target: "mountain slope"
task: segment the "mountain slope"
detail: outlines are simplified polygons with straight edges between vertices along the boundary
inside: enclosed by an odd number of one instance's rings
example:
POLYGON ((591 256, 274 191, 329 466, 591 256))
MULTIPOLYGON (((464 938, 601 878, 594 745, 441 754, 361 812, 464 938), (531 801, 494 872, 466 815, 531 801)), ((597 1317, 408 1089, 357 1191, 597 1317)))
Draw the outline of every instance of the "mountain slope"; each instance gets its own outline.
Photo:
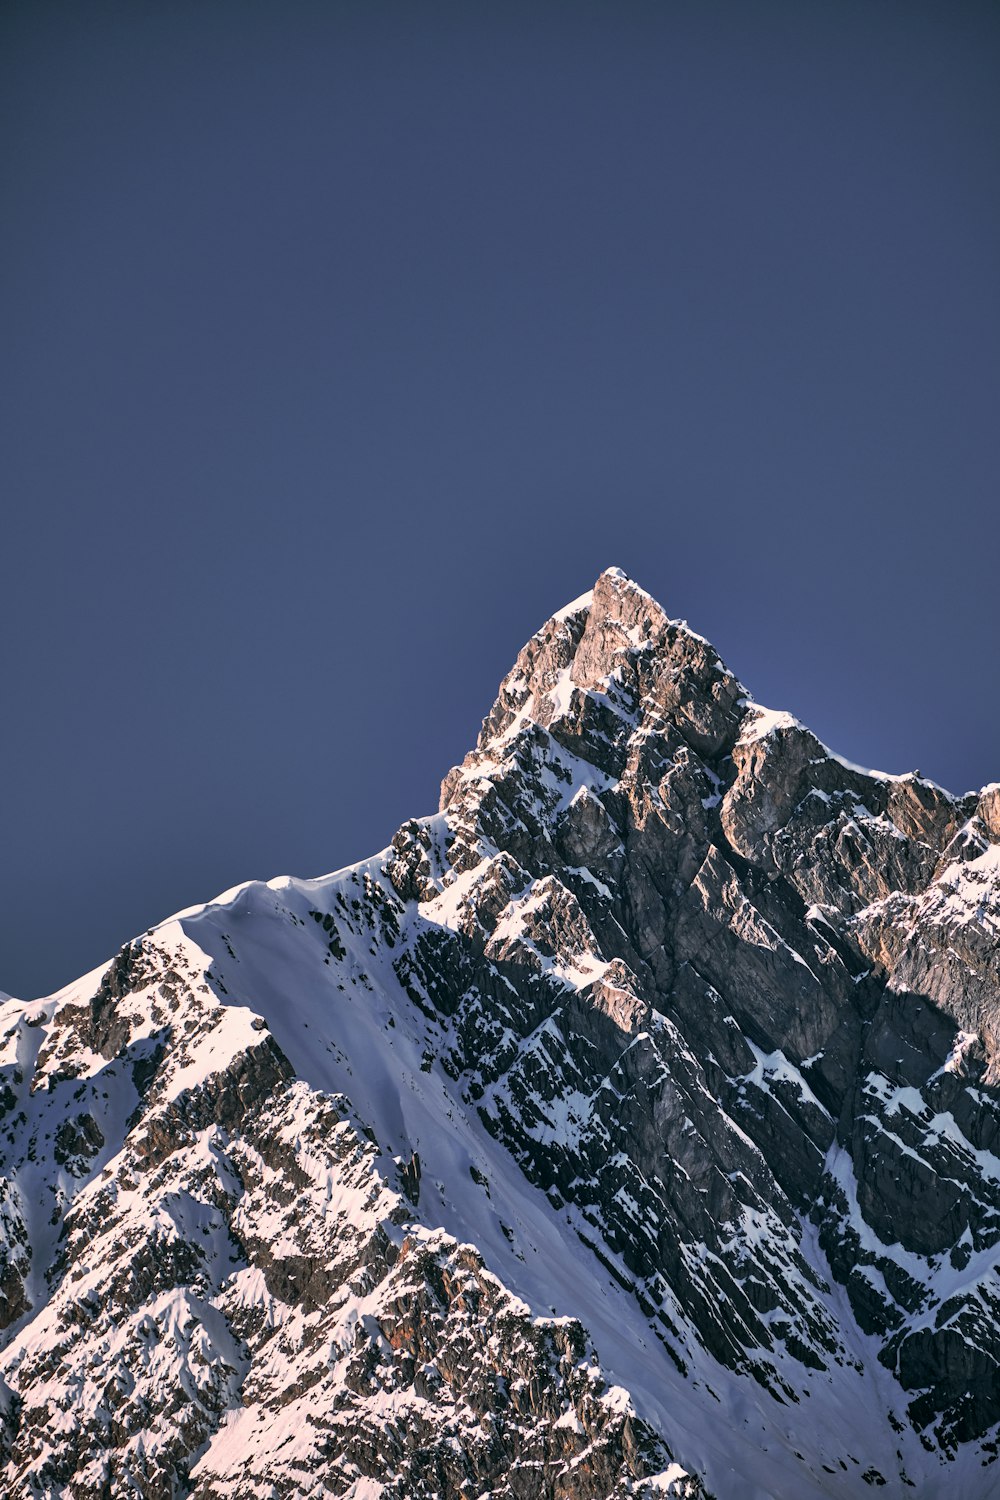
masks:
POLYGON ((727 1497, 853 1495, 874 1487, 971 1498, 991 1494, 1000 1408, 997 937, 1000 920, 1000 788, 958 800, 918 776, 884 777, 843 763, 792 718, 758 708, 708 645, 615 569, 533 636, 504 683, 475 750, 444 781, 439 815, 404 825, 383 855, 326 879, 250 885, 170 920, 52 999, 0 1008, 3 1198, 0 1204, 1 1458, 12 1494, 278 1496, 614 1496, 711 1493, 727 1497))

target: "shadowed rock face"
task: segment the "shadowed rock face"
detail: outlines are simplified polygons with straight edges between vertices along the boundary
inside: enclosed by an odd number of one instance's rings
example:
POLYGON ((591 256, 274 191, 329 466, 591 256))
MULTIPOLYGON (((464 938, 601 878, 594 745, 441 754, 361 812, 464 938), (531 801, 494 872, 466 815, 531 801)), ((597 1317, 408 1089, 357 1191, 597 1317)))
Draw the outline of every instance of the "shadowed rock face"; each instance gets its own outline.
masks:
POLYGON ((293 1500, 310 1495, 602 1499, 703 1494, 699 1473, 718 1497, 857 1495, 867 1485, 976 1497, 991 1494, 999 1409, 1000 1073, 1000 792, 955 799, 920 777, 879 777, 842 763, 796 720, 758 708, 711 648, 614 568, 531 638, 503 684, 474 751, 444 779, 439 817, 405 824, 382 857, 322 881, 245 887, 128 945, 103 974, 33 1006, 9 1001, 0 1012, 0 1329, 0 1490, 37 1496, 293 1500))
MULTIPOLYGON (((553 1098, 569 1082, 626 1069, 611 1098, 596 1099, 572 1142, 533 1139, 532 1118, 541 1085, 522 1058, 492 1057, 474 1032, 460 1064, 485 1076, 491 1125, 529 1171, 559 1194, 587 1203, 653 1303, 655 1286, 678 1295, 717 1357, 781 1386, 769 1352, 777 1343, 822 1362, 843 1354, 795 1246, 803 1216, 818 1226, 832 1275, 844 1281, 861 1327, 888 1335, 880 1355, 914 1396, 910 1409, 946 1445, 980 1435, 1000 1417, 993 1273, 953 1291, 942 1268, 994 1247, 999 1233, 997 1159, 978 1155, 997 1130, 1000 879, 996 789, 958 800, 921 778, 871 775, 841 762, 798 722, 757 708, 707 644, 673 621, 631 581, 612 569, 578 608, 554 617, 520 654, 474 751, 442 787, 453 868, 492 871, 501 852, 514 855, 522 872, 511 908, 466 922, 467 949, 451 956, 454 990, 470 992, 481 968, 518 954, 525 968, 544 969, 559 884, 575 908, 576 950, 615 965, 632 1002, 631 1025, 616 1027, 597 1017, 585 986, 553 1012, 542 1075, 553 1098), (770 1252, 757 1262, 747 1297, 746 1246, 732 1229, 747 1212, 771 1216, 770 1252), (699 1245, 712 1247, 711 1267, 691 1271, 699 1245)), ((537 1006, 512 1026, 525 1035, 537 1021, 537 1006)))

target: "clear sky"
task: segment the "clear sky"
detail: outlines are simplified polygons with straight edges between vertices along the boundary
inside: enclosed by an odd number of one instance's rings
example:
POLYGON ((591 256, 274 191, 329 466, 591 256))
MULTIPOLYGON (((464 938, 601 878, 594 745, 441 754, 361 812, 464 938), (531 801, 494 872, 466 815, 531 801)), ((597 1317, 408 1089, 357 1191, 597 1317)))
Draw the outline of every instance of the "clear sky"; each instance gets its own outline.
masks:
POLYGON ((0 492, 2 535, 0 987, 29 996, 67 982, 167 913, 250 877, 319 873, 375 852, 406 816, 435 810, 439 778, 468 748, 517 649, 546 616, 616 563, 714 642, 762 702, 792 710, 849 758, 897 772, 917 767, 957 791, 1000 777, 998 445, 1000 441, 1000 7, 962 3, 485 3, 55 4, 9 0, 0 10, 0 492))

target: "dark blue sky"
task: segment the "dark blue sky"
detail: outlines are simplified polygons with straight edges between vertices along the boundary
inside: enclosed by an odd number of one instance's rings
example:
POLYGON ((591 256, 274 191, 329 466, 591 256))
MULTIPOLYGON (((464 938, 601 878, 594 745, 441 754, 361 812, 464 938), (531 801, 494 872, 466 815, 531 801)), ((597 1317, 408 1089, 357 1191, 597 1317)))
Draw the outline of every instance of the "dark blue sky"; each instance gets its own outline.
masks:
POLYGON ((467 749, 516 650, 546 616, 615 562, 711 639, 762 701, 795 711, 846 756, 891 770, 919 768, 957 791, 1000 776, 997 498, 1000 370, 1000 10, 971 4, 336 4, 16 5, 0 9, 3 592, 0 986, 30 995, 66 982, 161 916, 249 877, 321 872, 379 849, 406 815, 434 810, 440 775, 467 749))

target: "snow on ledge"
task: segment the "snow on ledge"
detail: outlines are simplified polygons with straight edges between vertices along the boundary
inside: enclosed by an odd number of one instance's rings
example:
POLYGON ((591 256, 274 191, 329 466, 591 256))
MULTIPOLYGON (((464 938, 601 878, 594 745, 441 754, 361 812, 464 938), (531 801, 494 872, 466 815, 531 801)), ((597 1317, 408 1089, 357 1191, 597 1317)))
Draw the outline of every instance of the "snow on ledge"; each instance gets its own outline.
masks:
POLYGON ((952 800, 956 800, 953 794, 938 783, 916 771, 898 774, 885 772, 858 764, 837 753, 819 739, 807 726, 788 712, 769 709, 746 697, 739 700, 739 705, 753 713, 753 719, 741 729, 737 744, 745 746, 762 741, 776 731, 784 729, 797 729, 811 735, 822 751, 822 757, 833 761, 845 769, 867 778, 886 783, 918 782, 933 788, 952 800))
POLYGON ((746 745, 759 742, 767 738, 777 730, 794 728, 806 730, 806 726, 788 712, 771 710, 745 698, 739 700, 739 705, 748 708, 755 716, 750 723, 741 730, 737 743, 741 745, 746 745))
POLYGON ((585 609, 589 609, 593 602, 593 590, 590 590, 565 605, 551 616, 552 621, 563 622, 585 609))

